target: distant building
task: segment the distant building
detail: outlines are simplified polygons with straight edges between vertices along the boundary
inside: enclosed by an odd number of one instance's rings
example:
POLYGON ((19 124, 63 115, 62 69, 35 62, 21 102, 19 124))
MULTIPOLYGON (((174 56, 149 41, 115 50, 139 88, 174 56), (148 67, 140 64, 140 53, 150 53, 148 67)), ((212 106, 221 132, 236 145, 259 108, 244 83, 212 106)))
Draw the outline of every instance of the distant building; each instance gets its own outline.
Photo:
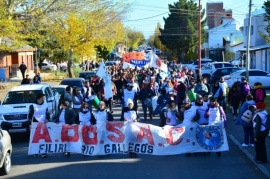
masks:
POLYGON ((235 52, 237 58, 238 54, 236 52, 239 48, 244 47, 240 44, 243 44, 243 34, 241 30, 240 29, 240 24, 232 18, 230 19, 224 19, 221 21, 221 25, 220 25, 209 30, 208 31, 208 40, 209 58, 218 61, 222 61, 222 51, 224 51, 235 52))
MULTIPOLYGON (((33 71, 34 69, 34 53, 36 50, 36 48, 34 48, 28 45, 24 45, 26 46, 16 48, 16 47, 13 48, 9 50, 2 50, 0 47, 0 69, 1 71, 5 71, 5 75, 3 77, 1 74, 0 79, 1 82, 4 79, 9 79, 9 78, 21 76, 21 74, 19 70, 19 65, 23 62, 26 64, 27 68, 27 73, 33 71)), ((0 43, 4 43, 9 45, 11 42, 11 40, 7 38, 2 38, 1 42, 0 43)))
MULTIPOLYGON (((270 72, 270 44, 267 44, 266 40, 261 36, 261 34, 268 35, 267 31, 265 29, 268 25, 268 21, 264 21, 265 10, 263 9, 258 9, 260 10, 253 11, 251 15, 251 19, 250 40, 250 68, 257 69, 266 70, 264 71, 270 72)), ((242 54, 244 54, 245 57, 247 44, 248 26, 248 22, 249 18, 247 13, 245 20, 244 18, 244 48, 240 50, 242 54)))
POLYGON ((223 2, 211 2, 206 4, 207 22, 208 29, 211 29, 220 25, 221 25, 223 19, 231 19, 232 17, 232 10, 230 9, 224 9, 223 6, 223 2))
MULTIPOLYGON (((260 9, 260 10, 253 11, 251 16, 251 20, 250 39, 250 47, 253 47, 266 44, 266 40, 259 34, 262 33, 267 34, 267 33, 265 29, 267 27, 268 23, 268 21, 264 21, 264 16, 265 12, 264 9, 260 9)), ((244 47, 248 46, 247 45, 248 24, 248 14, 247 14, 245 19, 244 20, 244 38, 244 47)))

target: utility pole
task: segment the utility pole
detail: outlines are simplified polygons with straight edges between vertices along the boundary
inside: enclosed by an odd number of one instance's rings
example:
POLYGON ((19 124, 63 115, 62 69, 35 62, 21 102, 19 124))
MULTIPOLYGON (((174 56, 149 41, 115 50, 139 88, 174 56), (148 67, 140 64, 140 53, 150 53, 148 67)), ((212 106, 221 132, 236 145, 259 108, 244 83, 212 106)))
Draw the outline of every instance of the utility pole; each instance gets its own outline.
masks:
POLYGON ((247 81, 249 81, 249 77, 250 61, 250 55, 249 51, 250 47, 250 39, 251 23, 251 12, 252 0, 250 0, 249 3, 249 11, 248 26, 247 40, 246 55, 246 75, 247 81))
POLYGON ((200 0, 199 0, 198 5, 198 71, 200 77, 201 75, 201 7, 200 0))

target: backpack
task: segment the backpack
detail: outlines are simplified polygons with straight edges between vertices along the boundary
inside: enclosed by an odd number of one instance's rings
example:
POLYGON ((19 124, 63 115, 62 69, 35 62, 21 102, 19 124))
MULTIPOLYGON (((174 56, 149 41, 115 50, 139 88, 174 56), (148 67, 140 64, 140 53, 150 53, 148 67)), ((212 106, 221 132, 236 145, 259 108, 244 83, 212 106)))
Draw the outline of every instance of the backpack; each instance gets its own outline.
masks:
POLYGON ((263 100, 264 95, 263 90, 261 88, 257 88, 259 89, 256 89, 255 94, 255 100, 258 101, 263 101, 264 99, 263 100))
POLYGON ((248 123, 252 120, 253 114, 251 110, 247 110, 242 114, 241 119, 247 123, 248 123))
POLYGON ((268 114, 267 117, 265 124, 261 123, 267 130, 270 130, 270 118, 268 114))
POLYGON ((243 84, 242 91, 243 89, 243 94, 246 95, 250 94, 250 86, 246 83, 247 84, 243 84))

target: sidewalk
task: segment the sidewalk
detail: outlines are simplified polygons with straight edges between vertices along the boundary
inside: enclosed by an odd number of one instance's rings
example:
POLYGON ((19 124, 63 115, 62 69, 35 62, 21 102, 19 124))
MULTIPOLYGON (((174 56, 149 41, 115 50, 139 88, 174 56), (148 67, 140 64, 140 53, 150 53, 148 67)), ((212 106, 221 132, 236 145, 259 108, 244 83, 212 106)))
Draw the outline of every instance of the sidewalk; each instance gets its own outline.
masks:
POLYGON ((233 119, 233 117, 231 113, 227 113, 227 126, 226 130, 228 139, 231 139, 235 144, 235 145, 239 147, 243 152, 254 164, 266 177, 270 178, 270 137, 267 137, 266 140, 266 147, 268 159, 268 164, 257 164, 253 159, 255 156, 255 148, 253 147, 242 147, 242 144, 244 140, 244 134, 243 127, 240 125, 235 125, 233 119))

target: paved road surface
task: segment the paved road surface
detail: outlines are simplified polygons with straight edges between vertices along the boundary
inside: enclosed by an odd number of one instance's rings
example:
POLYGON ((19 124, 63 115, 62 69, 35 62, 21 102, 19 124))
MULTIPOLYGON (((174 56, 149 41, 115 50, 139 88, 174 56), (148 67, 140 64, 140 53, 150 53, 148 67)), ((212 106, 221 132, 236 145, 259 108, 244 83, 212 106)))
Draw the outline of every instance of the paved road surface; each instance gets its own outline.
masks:
MULTIPOLYGON (((266 178, 230 139, 229 140, 230 151, 222 153, 222 157, 218 159, 215 153, 208 155, 201 154, 195 156, 187 157, 183 154, 179 155, 164 156, 140 155, 135 159, 130 159, 126 154, 116 155, 110 155, 101 157, 95 156, 87 156, 85 157, 79 154, 72 154, 69 159, 61 154, 50 155, 48 158, 37 158, 27 155, 28 145, 28 141, 25 136, 19 135, 13 135, 13 142, 14 152, 12 158, 13 164, 11 174, 6 178, 23 178, 27 179, 34 178, 78 178, 97 178, 102 179, 117 178, 156 178, 166 179, 171 178, 266 178)), ((118 105, 113 108, 117 121, 120 117, 120 108, 118 105)), ((152 124, 157 125, 159 122, 157 116, 151 121, 145 121, 152 124)), ((142 111, 141 107, 138 111, 142 111)))

